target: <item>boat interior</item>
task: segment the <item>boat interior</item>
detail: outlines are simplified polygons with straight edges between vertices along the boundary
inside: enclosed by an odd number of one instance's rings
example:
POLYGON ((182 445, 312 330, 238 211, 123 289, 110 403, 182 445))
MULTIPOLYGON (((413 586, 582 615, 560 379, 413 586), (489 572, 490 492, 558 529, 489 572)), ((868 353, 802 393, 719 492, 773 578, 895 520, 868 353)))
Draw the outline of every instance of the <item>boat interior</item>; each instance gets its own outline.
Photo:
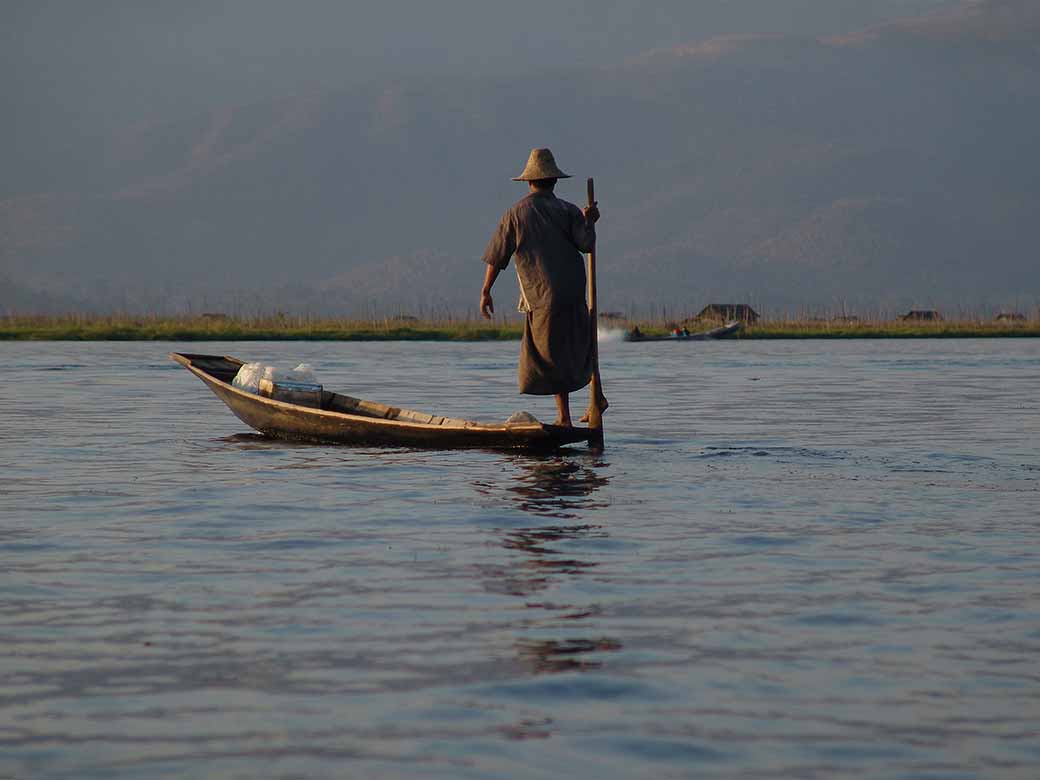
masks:
MULTIPOLYGON (((345 394, 323 390, 320 409, 330 411, 379 419, 439 426, 447 428, 461 428, 478 426, 482 424, 458 418, 445 417, 386 405, 357 398, 345 394)), ((180 357, 186 359, 195 368, 224 383, 230 385, 244 362, 232 357, 178 353, 180 357)))

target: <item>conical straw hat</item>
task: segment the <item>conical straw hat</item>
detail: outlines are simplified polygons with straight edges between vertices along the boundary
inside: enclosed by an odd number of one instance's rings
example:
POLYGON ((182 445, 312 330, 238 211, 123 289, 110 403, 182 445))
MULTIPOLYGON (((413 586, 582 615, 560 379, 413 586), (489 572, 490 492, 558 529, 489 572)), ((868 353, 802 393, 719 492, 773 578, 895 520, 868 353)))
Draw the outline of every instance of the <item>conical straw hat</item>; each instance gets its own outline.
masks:
POLYGON ((563 172, 558 168, 552 153, 548 148, 537 148, 532 150, 526 165, 522 173, 512 180, 517 181, 528 181, 546 179, 570 178, 570 175, 563 172))

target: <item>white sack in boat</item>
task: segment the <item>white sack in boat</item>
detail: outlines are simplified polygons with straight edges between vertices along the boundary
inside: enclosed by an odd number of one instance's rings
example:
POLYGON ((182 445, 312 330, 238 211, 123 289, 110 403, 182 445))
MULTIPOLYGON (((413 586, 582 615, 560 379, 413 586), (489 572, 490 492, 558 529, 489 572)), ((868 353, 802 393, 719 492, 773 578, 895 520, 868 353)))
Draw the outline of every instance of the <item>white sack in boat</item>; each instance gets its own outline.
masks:
POLYGON ((516 411, 506 420, 506 424, 538 423, 539 422, 535 416, 526 411, 516 411))
POLYGON ((320 384, 311 365, 304 363, 300 363, 293 369, 281 378, 287 381, 315 384, 320 384))
POLYGON ((261 379, 267 379, 273 382, 288 382, 320 385, 311 365, 304 363, 298 364, 296 368, 289 370, 281 369, 274 365, 265 365, 260 362, 244 363, 231 383, 233 387, 255 394, 259 394, 259 383, 261 379))
POLYGON ((310 364, 300 363, 297 367, 291 370, 284 370, 274 365, 266 366, 263 371, 262 378, 267 379, 273 382, 289 382, 305 384, 320 384, 310 364))
POLYGON ((259 382, 264 374, 265 367, 261 362, 244 363, 234 378, 232 384, 235 388, 256 394, 259 392, 259 382))

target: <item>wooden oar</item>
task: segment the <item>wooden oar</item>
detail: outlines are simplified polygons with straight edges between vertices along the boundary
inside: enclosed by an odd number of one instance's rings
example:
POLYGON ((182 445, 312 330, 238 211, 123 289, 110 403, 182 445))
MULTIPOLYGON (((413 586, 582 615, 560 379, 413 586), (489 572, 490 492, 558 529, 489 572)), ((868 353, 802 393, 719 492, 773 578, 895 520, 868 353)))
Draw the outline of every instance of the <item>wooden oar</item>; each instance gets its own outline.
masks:
MULTIPOLYGON (((594 245, 588 255, 588 286, 591 327, 593 373, 590 385, 590 400, 587 414, 590 433, 589 446, 601 450, 604 445, 602 414, 607 405, 602 391, 598 357, 598 324, 596 266, 596 250, 594 245)), ((587 178, 587 194, 589 207, 596 205, 593 178, 587 178)))

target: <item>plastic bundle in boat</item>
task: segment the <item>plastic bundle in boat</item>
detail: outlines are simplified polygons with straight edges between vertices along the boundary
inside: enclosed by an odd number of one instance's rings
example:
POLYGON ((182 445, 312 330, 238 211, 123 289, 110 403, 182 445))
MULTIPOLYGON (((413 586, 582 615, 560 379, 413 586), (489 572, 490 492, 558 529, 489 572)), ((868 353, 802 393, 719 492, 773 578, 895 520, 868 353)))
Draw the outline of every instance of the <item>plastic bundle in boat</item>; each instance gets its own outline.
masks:
POLYGON ((252 362, 243 364, 232 381, 232 386, 238 389, 256 394, 259 392, 259 381, 264 375, 265 367, 263 363, 257 362, 252 362))
POLYGON ((289 382, 305 384, 319 384, 311 364, 301 363, 298 366, 290 371, 285 371, 273 365, 265 366, 262 378, 277 382, 289 382))
POLYGON ((323 386, 318 382, 312 367, 308 364, 301 363, 291 370, 284 370, 272 365, 256 362, 243 364, 231 384, 236 388, 276 400, 313 407, 321 407, 323 386))
POLYGON ((539 423, 539 420, 532 414, 526 411, 516 411, 505 421, 507 425, 520 424, 539 423))

